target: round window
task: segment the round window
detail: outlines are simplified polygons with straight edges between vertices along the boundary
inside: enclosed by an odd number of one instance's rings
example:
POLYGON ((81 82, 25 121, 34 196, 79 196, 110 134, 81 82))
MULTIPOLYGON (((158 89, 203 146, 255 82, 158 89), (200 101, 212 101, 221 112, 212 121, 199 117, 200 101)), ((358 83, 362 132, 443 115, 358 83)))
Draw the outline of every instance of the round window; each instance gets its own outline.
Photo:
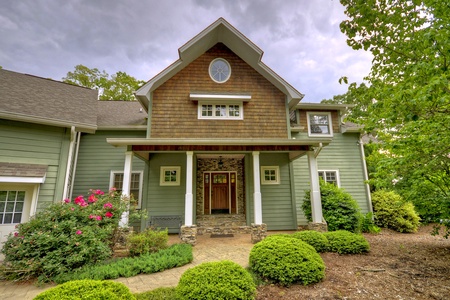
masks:
POLYGON ((226 60, 221 58, 218 58, 213 60, 210 64, 209 69, 209 73, 212 80, 218 83, 223 83, 227 81, 230 77, 231 72, 231 68, 229 64, 226 60))

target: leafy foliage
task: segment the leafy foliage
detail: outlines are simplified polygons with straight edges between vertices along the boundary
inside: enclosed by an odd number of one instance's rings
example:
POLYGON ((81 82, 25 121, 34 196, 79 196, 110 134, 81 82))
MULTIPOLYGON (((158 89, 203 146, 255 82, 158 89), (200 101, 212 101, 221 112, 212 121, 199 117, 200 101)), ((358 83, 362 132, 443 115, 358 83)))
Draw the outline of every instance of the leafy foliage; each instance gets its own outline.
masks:
POLYGON ((375 224, 373 217, 373 213, 369 212, 362 218, 361 231, 361 232, 372 233, 378 233, 382 230, 375 224))
POLYGON ((325 274, 325 266, 323 260, 313 247, 298 239, 290 237, 280 236, 268 236, 266 239, 254 245, 250 253, 249 264, 253 271, 262 277, 279 283, 283 285, 288 285, 299 282, 305 285, 318 282, 324 278, 325 274))
MULTIPOLYGON (((341 229, 356 232, 360 231, 360 224, 361 218, 359 206, 349 193, 346 192, 342 189, 334 185, 321 180, 320 185, 321 198, 322 204, 323 216, 328 224, 328 229, 332 231, 341 229)), ((302 209, 309 221, 312 221, 311 210, 310 192, 309 190, 305 192, 304 202, 303 200, 302 209)))
POLYGON ((149 228, 144 231, 139 233, 135 233, 129 236, 127 241, 127 245, 131 256, 137 256, 145 254, 157 252, 168 247, 168 230, 158 231, 160 230, 154 230, 151 228, 149 228))
POLYGON ((90 279, 100 280, 113 279, 120 277, 131 277, 140 274, 149 274, 159 272, 168 269, 185 265, 193 261, 192 246, 187 244, 175 244, 168 248, 155 253, 147 254, 137 257, 120 259, 116 261, 91 266, 87 266, 70 272, 58 275, 53 279, 57 283, 61 283, 73 280, 90 279))
POLYGON ((325 232, 324 235, 328 239, 329 243, 329 250, 332 252, 336 252, 340 254, 358 254, 370 251, 370 246, 366 239, 362 235, 343 230, 337 230, 339 231, 325 232))
POLYGON ((174 287, 162 287, 150 291, 141 293, 135 294, 136 299, 139 300, 165 300, 163 299, 170 300, 174 300, 178 299, 176 296, 176 288, 174 287))
POLYGON ((34 300, 68 300, 91 299, 134 300, 136 298, 130 291, 123 283, 108 281, 86 280, 81 280, 77 281, 72 281, 44 291, 34 298, 34 300))
POLYGON ((401 196, 391 191, 380 190, 372 194, 372 200, 375 217, 375 223, 379 226, 389 228, 401 232, 416 232, 419 226, 420 219, 415 211, 412 203, 404 201, 401 196))
POLYGON ((355 110, 364 111, 363 115, 355 115, 353 120, 365 125, 366 130, 377 138, 376 149, 372 153, 376 158, 371 180, 372 187, 394 189, 417 205, 423 216, 427 215, 426 209, 428 203, 432 209, 430 219, 450 219, 450 135, 448 134, 450 121, 450 38, 450 7, 448 1, 433 0, 403 1, 386 0, 376 1, 354 0, 340 0, 346 8, 347 19, 341 23, 341 29, 348 37, 347 42, 353 49, 370 51, 374 57, 371 72, 366 78, 368 85, 367 91, 357 90, 355 85, 350 85, 349 92, 357 106, 355 110))
POLYGON ((329 243, 327 239, 321 232, 310 230, 304 230, 306 231, 301 231, 293 233, 291 237, 297 238, 305 242, 313 247, 314 247, 317 252, 324 252, 328 251, 329 243))
POLYGON ((204 299, 254 299, 256 289, 252 278, 248 272, 241 266, 231 261, 221 261, 219 262, 211 262, 203 263, 184 272, 181 277, 178 285, 176 289, 176 294, 179 299, 199 300, 204 299))
POLYGON ((97 263, 111 256, 112 252, 109 246, 112 246, 114 234, 117 229, 122 212, 126 210, 129 204, 128 200, 122 199, 120 194, 112 191, 108 195, 99 190, 95 190, 86 198, 79 196, 72 202, 68 199, 61 203, 51 205, 44 211, 37 214, 28 222, 17 225, 16 232, 10 235, 1 251, 5 256, 4 264, 13 272, 7 274, 9 278, 22 279, 37 277, 42 281, 47 281, 59 274, 65 273, 85 265, 97 263))
POLYGON ((138 80, 124 72, 119 71, 110 77, 104 70, 100 72, 97 68, 91 69, 82 65, 76 65, 74 72, 68 72, 66 77, 62 78, 64 82, 89 88, 99 90, 100 94, 100 100, 124 100, 131 101, 135 100, 133 92, 137 90, 145 82, 141 80, 138 80))

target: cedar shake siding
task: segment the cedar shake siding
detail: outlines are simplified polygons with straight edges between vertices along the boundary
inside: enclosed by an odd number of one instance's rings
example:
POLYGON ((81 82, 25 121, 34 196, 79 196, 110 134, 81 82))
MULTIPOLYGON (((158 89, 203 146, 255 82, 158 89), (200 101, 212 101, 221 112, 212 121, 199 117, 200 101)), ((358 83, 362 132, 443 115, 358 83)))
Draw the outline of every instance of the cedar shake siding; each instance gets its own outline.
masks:
POLYGON ((304 132, 308 133, 307 114, 307 112, 330 112, 331 114, 331 118, 333 133, 339 133, 341 132, 340 125, 341 124, 339 116, 339 112, 335 110, 332 111, 328 110, 311 109, 309 110, 299 110, 299 125, 304 128, 299 132, 304 132))
POLYGON ((286 124, 286 98, 284 94, 250 66, 241 59, 222 43, 218 43, 154 91, 152 105, 151 138, 289 138, 286 124), (251 95, 251 101, 243 103, 243 120, 212 120, 198 119, 198 102, 189 98, 190 93, 217 94, 228 94, 251 95), (209 65, 211 61, 219 57, 226 59, 231 67, 231 77, 226 83, 216 83, 209 77, 209 65))

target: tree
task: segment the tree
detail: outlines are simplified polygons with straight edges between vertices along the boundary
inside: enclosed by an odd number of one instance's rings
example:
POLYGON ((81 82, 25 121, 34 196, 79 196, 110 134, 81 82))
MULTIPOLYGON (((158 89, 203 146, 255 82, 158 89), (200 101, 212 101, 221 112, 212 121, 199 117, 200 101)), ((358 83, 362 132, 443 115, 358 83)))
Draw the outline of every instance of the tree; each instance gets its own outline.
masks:
POLYGON ((358 100, 365 104, 369 103, 365 116, 359 119, 359 123, 364 123, 367 131, 371 132, 375 131, 379 144, 386 156, 378 162, 376 173, 380 175, 389 171, 389 175, 397 180, 397 184, 425 182, 432 189, 434 198, 444 199, 446 209, 440 212, 442 218, 450 218, 450 53, 450 2, 438 0, 416 0, 406 1, 384 0, 341 0, 349 19, 340 23, 341 31, 347 35, 347 44, 356 50, 363 49, 372 53, 374 57, 370 74, 365 78, 368 83, 368 91, 362 93, 354 87, 350 87, 349 93, 354 93, 358 100))
POLYGON ((99 100, 126 100, 131 101, 135 100, 133 92, 137 90, 145 81, 138 80, 124 72, 120 71, 110 77, 104 70, 100 72, 97 68, 91 69, 83 65, 76 65, 74 72, 68 72, 66 77, 62 78, 64 82, 89 88, 99 90, 99 100))

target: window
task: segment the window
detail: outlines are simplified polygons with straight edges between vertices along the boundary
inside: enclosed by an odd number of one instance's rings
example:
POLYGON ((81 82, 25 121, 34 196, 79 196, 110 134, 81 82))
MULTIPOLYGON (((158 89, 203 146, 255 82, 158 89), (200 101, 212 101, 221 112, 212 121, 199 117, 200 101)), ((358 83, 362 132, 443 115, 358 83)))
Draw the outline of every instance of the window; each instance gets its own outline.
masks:
POLYGON ((4 225, 7 224, 16 224, 21 222, 22 216, 25 200, 25 191, 0 191, 0 224, 4 225))
POLYGON ((181 167, 177 166, 161 166, 160 169, 160 185, 163 186, 176 186, 180 185, 180 177, 181 167))
POLYGON ((279 167, 277 166, 262 166, 261 169, 261 184, 265 185, 274 184, 278 184, 280 183, 279 172, 279 167))
POLYGON ((218 83, 223 83, 227 81, 230 77, 231 73, 231 68, 229 64, 225 59, 221 58, 216 58, 210 63, 209 70, 209 74, 212 80, 218 83))
POLYGON ((331 120, 331 113, 329 112, 308 112, 307 114, 308 128, 308 135, 311 136, 326 136, 330 137, 333 136, 331 120))
POLYGON ((323 179, 325 181, 329 183, 331 183, 339 187, 340 186, 339 177, 339 172, 336 170, 328 170, 330 171, 319 170, 318 173, 319 177, 323 179))
POLYGON ((232 119, 243 120, 243 108, 242 103, 238 104, 223 104, 205 103, 199 101, 198 108, 198 119, 232 119))
MULTIPOLYGON (((142 185, 143 179, 142 171, 138 171, 136 172, 132 172, 131 179, 130 190, 130 194, 133 195, 134 199, 138 200, 138 207, 141 207, 142 189, 142 185)), ((123 172, 113 171, 111 173, 110 184, 110 188, 114 187, 119 193, 121 193, 123 188, 123 176, 124 176, 123 172)))

